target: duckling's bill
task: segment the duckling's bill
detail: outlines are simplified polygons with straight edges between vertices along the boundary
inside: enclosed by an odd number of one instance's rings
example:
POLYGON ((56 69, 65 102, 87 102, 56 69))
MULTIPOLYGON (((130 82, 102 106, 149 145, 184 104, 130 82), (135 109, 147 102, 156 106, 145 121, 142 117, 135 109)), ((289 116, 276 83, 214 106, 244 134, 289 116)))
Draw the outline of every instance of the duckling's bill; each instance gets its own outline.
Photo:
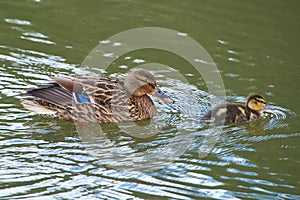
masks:
POLYGON ((266 103, 264 108, 262 109, 265 110, 272 110, 270 105, 267 103, 266 103))

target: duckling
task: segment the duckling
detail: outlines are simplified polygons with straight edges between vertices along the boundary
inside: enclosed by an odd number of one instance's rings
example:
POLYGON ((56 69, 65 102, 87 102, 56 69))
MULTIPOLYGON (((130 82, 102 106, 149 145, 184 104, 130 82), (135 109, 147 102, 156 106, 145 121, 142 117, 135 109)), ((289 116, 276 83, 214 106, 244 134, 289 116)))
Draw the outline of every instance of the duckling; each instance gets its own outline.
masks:
POLYGON ((143 69, 135 69, 128 74, 124 81, 112 78, 104 77, 81 77, 77 78, 63 77, 54 78, 49 87, 34 89, 26 93, 34 98, 23 98, 22 103, 26 109, 45 116, 81 122, 102 122, 104 123, 111 122, 115 123, 123 121, 137 121, 152 118, 157 112, 156 108, 151 98, 147 95, 149 94, 167 103, 173 103, 173 100, 162 92, 158 87, 156 83, 155 78, 151 73, 143 69))
POLYGON ((218 125, 246 122, 254 121, 258 119, 263 117, 263 113, 262 111, 266 106, 266 102, 264 97, 258 94, 250 94, 245 105, 236 103, 234 104, 229 103, 220 105, 207 112, 203 117, 202 119, 205 121, 211 121, 218 125))

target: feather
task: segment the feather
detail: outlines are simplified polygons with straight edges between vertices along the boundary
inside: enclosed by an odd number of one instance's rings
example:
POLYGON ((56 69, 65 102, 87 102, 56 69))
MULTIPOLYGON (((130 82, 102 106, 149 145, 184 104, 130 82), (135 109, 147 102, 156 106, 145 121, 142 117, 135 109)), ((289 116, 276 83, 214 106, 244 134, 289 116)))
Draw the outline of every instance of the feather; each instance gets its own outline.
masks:
POLYGON ((25 109, 26 108, 28 110, 37 114, 46 115, 51 116, 51 115, 53 116, 57 113, 55 112, 57 111, 46 108, 38 103, 38 102, 32 100, 26 99, 22 99, 21 102, 25 109))
POLYGON ((47 88, 43 88, 35 89, 28 91, 27 92, 28 95, 42 99, 57 106, 61 107, 65 107, 68 105, 72 105, 72 93, 63 88, 58 84, 57 83, 53 83, 52 86, 51 86, 47 88))
POLYGON ((152 118, 158 112, 151 99, 147 94, 152 94, 151 91, 157 89, 156 84, 154 88, 153 85, 155 82, 154 77, 146 71, 140 70, 136 70, 130 78, 136 80, 129 86, 139 90, 143 89, 143 93, 140 95, 133 95, 129 93, 129 89, 125 87, 125 82, 113 78, 105 77, 80 77, 76 78, 72 77, 57 77, 53 79, 54 83, 50 83, 49 87, 36 89, 27 92, 27 94, 34 97, 22 100, 22 103, 26 109, 37 113, 69 120, 91 122, 95 121, 104 122, 135 121, 152 118), (145 83, 151 90, 147 90, 143 87, 138 87, 141 83, 144 87, 145 83), (143 78, 147 78, 147 83, 144 82, 140 83, 140 80, 145 80, 143 78))
POLYGON ((86 98, 83 94, 79 93, 76 94, 76 95, 78 102, 85 103, 89 103, 90 102, 88 98, 86 98))

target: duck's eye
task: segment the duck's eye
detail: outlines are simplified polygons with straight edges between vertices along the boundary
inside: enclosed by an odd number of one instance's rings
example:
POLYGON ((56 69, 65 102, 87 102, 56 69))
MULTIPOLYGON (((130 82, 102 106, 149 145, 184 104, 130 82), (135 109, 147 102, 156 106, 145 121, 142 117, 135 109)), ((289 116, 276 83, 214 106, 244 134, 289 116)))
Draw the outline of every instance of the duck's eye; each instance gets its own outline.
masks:
POLYGON ((155 85, 150 83, 147 83, 153 88, 155 88, 155 85))
POLYGON ((149 80, 145 79, 138 78, 138 80, 142 82, 147 83, 148 81, 149 80))

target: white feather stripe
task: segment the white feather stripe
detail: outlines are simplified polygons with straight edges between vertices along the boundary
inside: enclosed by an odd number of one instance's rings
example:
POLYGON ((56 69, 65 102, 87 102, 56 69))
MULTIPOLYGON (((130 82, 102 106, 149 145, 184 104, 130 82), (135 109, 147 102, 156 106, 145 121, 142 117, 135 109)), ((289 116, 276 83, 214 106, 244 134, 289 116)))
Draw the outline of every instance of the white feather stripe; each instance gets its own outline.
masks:
POLYGON ((21 102, 25 109, 26 108, 28 110, 37 114, 44 115, 55 115, 56 113, 56 111, 51 110, 41 106, 41 105, 33 101, 27 99, 23 99, 21 102))

